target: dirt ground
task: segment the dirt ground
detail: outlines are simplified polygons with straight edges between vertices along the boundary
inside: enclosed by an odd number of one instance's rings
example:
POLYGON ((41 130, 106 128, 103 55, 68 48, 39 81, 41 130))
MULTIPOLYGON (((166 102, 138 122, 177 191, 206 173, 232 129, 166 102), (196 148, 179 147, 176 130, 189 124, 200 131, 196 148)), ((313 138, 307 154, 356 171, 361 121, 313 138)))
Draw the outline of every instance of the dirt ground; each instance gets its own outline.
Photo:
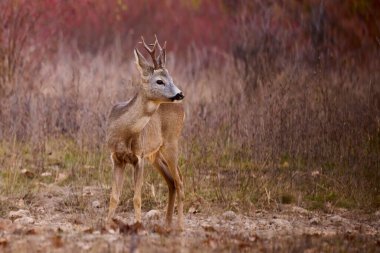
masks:
POLYGON ((0 252, 322 252, 380 252, 380 213, 366 214, 339 209, 329 213, 311 211, 292 205, 286 205, 279 207, 277 211, 255 210, 252 215, 247 216, 231 211, 198 210, 194 208, 188 209, 185 218, 185 230, 181 232, 166 229, 163 225, 165 210, 154 210, 144 213, 143 224, 133 224, 133 215, 130 210, 124 211, 119 209, 113 229, 106 229, 104 225, 104 219, 107 209, 105 201, 97 198, 103 189, 96 187, 85 187, 76 192, 69 188, 53 185, 44 187, 37 195, 33 197, 33 201, 13 200, 18 208, 11 212, 5 217, 0 218, 0 252))

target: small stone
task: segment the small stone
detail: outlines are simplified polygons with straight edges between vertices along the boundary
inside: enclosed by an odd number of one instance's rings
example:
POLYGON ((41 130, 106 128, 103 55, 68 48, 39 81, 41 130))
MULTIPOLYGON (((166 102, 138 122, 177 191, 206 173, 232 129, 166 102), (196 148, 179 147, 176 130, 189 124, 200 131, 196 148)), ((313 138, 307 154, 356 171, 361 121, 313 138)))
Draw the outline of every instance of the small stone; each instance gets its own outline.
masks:
POLYGON ((194 214, 198 212, 196 208, 194 207, 190 207, 188 211, 188 213, 194 214))
POLYGON ((337 224, 343 223, 347 221, 346 219, 341 217, 342 216, 337 215, 333 215, 335 216, 330 217, 330 221, 334 223, 339 223, 337 224))
POLYGON ((159 210, 151 210, 147 212, 145 216, 148 220, 157 220, 159 219, 161 214, 159 210))
POLYGON ((318 217, 313 217, 315 218, 310 219, 310 221, 309 221, 311 225, 318 225, 322 222, 321 221, 318 217))
POLYGON ((274 224, 279 227, 284 228, 289 228, 291 227, 291 223, 287 220, 278 218, 276 218, 272 220, 271 223, 274 224))
POLYGON ((95 208, 100 208, 101 204, 100 206, 100 201, 96 200, 92 202, 92 207, 95 208))
POLYGON ((94 195, 94 191, 93 187, 86 186, 84 187, 83 188, 83 194, 81 195, 86 196, 92 196, 94 195))
POLYGON ((58 173, 58 174, 55 179, 56 184, 57 183, 60 183, 64 181, 68 178, 68 175, 64 173, 58 173))
POLYGON ((111 234, 115 234, 116 232, 114 229, 110 228, 111 229, 107 229, 107 232, 111 234))
POLYGON ((52 176, 52 173, 50 172, 44 172, 40 175, 43 177, 48 177, 52 176))
POLYGON ((19 218, 13 221, 15 222, 15 223, 23 225, 32 224, 35 222, 33 218, 31 217, 26 216, 19 218))
POLYGON ((38 207, 37 207, 36 211, 40 214, 44 214, 45 212, 45 211, 44 207, 40 206, 38 207))
POLYGON ((311 174, 312 176, 313 177, 318 177, 320 175, 320 171, 318 170, 314 170, 314 172, 313 170, 311 174))
POLYGON ((236 219, 237 216, 235 212, 231 211, 228 211, 224 212, 222 216, 224 217, 224 219, 228 220, 232 220, 231 221, 236 219))
POLYGON ((328 202, 324 204, 323 208, 324 212, 332 214, 333 212, 334 214, 334 209, 333 205, 329 202, 328 202))
POLYGON ((9 218, 13 220, 27 216, 30 216, 30 212, 28 210, 20 209, 16 211, 11 211, 9 214, 9 218))
POLYGON ((348 210, 345 208, 336 208, 336 211, 340 213, 346 213, 348 210))
POLYGON ((301 207, 295 206, 293 206, 292 209, 292 211, 300 214, 308 214, 309 212, 309 211, 301 207))
POLYGON ((375 216, 376 216, 380 217, 380 210, 379 210, 375 212, 375 216))
POLYGON ((20 199, 17 203, 17 207, 21 208, 25 208, 25 203, 23 199, 20 199))

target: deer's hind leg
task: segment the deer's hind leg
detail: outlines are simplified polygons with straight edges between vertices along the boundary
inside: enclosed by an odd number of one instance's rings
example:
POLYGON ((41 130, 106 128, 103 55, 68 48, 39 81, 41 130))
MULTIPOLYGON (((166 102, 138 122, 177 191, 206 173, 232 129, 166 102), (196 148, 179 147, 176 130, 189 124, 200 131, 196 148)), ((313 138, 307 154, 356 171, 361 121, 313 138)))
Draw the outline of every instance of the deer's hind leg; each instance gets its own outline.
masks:
POLYGON ((120 200, 120 196, 122 192, 124 180, 124 172, 126 165, 124 159, 119 156, 115 153, 112 153, 111 157, 113 165, 112 189, 110 199, 108 216, 107 217, 107 222, 110 222, 114 215, 120 200))
POLYGON ((184 187, 181 174, 180 173, 178 165, 178 142, 176 141, 172 141, 174 142, 169 142, 164 145, 161 150, 163 157, 164 160, 167 165, 168 170, 170 174, 174 181, 175 188, 177 196, 178 218, 178 229, 183 230, 184 225, 183 210, 183 203, 185 195, 184 194, 184 187))
POLYGON ((157 152, 156 154, 151 160, 152 165, 156 168, 163 177, 165 180, 168 186, 169 193, 167 209, 166 218, 166 224, 169 228, 171 226, 174 209, 175 196, 176 194, 174 180, 170 173, 168 166, 164 158, 160 152, 157 152))

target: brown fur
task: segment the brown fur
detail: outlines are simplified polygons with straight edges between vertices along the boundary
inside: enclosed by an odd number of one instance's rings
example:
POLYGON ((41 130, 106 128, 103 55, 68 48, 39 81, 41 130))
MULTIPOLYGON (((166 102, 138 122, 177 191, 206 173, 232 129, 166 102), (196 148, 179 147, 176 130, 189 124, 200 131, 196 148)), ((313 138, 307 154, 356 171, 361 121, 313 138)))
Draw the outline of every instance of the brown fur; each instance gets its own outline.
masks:
POLYGON ((165 67, 166 56, 165 45, 162 49, 157 39, 151 49, 142 38, 142 42, 145 48, 151 56, 154 64, 154 68, 150 65, 141 53, 136 49, 134 51, 137 68, 141 73, 140 91, 131 100, 114 106, 110 114, 107 135, 107 143, 110 150, 113 163, 113 172, 112 189, 108 217, 109 222, 114 215, 122 190, 124 179, 124 171, 127 164, 131 164, 134 168, 134 196, 133 200, 135 212, 135 218, 137 222, 141 222, 141 190, 143 182, 144 158, 147 157, 151 163, 165 179, 169 190, 169 195, 166 219, 167 225, 171 225, 174 208, 175 195, 178 199, 178 228, 183 229, 183 210, 184 190, 182 178, 178 165, 178 142, 184 122, 184 110, 182 104, 168 103, 185 98, 182 93, 176 86, 165 67), (155 54, 157 48, 161 51, 157 59, 155 54))
POLYGON ((131 164, 134 168, 135 182, 135 192, 134 203, 136 220, 141 222, 141 190, 143 175, 143 158, 148 158, 150 162, 159 172, 164 178, 168 185, 169 193, 169 201, 166 219, 167 224, 171 225, 174 206, 175 195, 178 194, 179 208, 179 228, 183 228, 183 201, 184 195, 182 178, 179 171, 178 164, 178 141, 183 127, 184 117, 184 111, 182 103, 163 103, 159 104, 146 100, 142 94, 138 94, 133 99, 128 102, 121 103, 113 107, 109 117, 107 137, 107 143, 110 148, 114 169, 111 198, 108 219, 110 221, 114 215, 120 196, 124 179, 124 170, 127 164, 131 164), (139 120, 147 116, 150 119, 142 129, 136 129, 129 127, 135 124, 140 125, 139 120))

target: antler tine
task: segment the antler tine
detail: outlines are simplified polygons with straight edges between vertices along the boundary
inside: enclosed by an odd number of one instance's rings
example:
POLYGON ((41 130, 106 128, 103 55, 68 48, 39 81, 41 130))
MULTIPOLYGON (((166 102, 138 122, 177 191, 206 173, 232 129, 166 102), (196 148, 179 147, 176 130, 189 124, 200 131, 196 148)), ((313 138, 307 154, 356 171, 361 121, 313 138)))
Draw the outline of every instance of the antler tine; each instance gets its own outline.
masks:
POLYGON ((142 43, 144 47, 151 57, 154 65, 154 68, 157 69, 159 68, 159 63, 158 65, 157 60, 155 54, 157 42, 157 38, 154 44, 152 44, 153 46, 152 50, 147 44, 146 44, 144 39, 142 35, 141 37, 142 41, 142 43))
POLYGON ((142 35, 141 37, 141 40, 143 40, 139 43, 142 43, 144 47, 148 52, 149 53, 151 53, 155 52, 156 41, 154 44, 151 44, 149 45, 154 47, 152 49, 146 44, 144 39, 142 35))
POLYGON ((165 65, 166 57, 166 40, 163 47, 162 48, 159 42, 156 33, 155 36, 156 42, 154 43, 157 43, 160 53, 159 57, 160 59, 160 65, 165 65))
POLYGON ((161 49, 161 52, 164 66, 166 63, 166 42, 165 40, 164 45, 161 49))
POLYGON ((157 35, 155 35, 155 41, 156 39, 155 43, 157 43, 159 49, 161 52, 164 48, 165 50, 166 44, 166 40, 164 46, 165 47, 161 47, 161 46, 158 40, 157 35))

